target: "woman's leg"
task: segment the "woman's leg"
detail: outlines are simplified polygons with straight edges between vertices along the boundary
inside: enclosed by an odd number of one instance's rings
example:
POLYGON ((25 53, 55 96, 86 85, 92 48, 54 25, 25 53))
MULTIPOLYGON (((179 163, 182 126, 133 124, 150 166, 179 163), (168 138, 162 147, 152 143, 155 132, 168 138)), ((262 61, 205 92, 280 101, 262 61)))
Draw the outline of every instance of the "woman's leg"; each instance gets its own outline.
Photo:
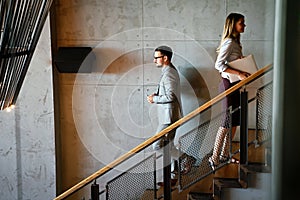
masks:
POLYGON ((212 161, 214 165, 218 165, 219 163, 219 158, 224 142, 224 140, 227 134, 228 130, 228 129, 223 127, 219 127, 217 134, 216 139, 214 144, 213 153, 211 157, 211 161, 212 161))
POLYGON ((232 127, 231 136, 233 137, 230 137, 230 133, 229 130, 225 136, 222 148, 220 155, 220 156, 225 158, 229 158, 230 154, 229 152, 230 150, 230 142, 232 138, 233 140, 236 130, 237 127, 235 126, 236 127, 232 127))

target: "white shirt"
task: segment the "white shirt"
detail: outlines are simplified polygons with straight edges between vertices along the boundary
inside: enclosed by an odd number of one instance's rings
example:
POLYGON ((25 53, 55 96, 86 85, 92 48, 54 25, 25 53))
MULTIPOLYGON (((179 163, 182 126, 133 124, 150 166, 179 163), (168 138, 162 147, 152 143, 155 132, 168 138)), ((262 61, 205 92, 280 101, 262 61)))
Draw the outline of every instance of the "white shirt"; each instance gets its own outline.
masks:
POLYGON ((215 68, 220 72, 222 77, 225 78, 227 78, 227 76, 225 72, 224 71, 229 67, 225 64, 232 61, 243 57, 242 51, 242 47, 236 40, 229 38, 227 39, 225 39, 221 46, 219 54, 218 53, 217 59, 215 63, 215 68))

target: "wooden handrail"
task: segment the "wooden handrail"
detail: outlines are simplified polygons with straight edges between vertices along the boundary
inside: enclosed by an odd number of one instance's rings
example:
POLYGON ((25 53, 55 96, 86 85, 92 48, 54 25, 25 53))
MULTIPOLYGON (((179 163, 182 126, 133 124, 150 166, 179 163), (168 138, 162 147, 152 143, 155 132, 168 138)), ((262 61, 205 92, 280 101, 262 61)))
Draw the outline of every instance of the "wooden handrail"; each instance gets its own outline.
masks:
POLYGON ((237 84, 225 91, 196 109, 177 121, 172 124, 157 134, 147 140, 126 153, 115 160, 109 164, 83 180, 69 189, 64 192, 55 198, 53 200, 60 200, 65 198, 76 191, 80 189, 91 182, 95 179, 99 177, 131 157, 156 141, 175 128, 183 124, 191 119, 200 113, 218 102, 228 95, 232 93, 245 85, 250 83, 259 77, 267 72, 272 69, 272 63, 264 67, 251 75, 247 78, 241 81, 237 84))

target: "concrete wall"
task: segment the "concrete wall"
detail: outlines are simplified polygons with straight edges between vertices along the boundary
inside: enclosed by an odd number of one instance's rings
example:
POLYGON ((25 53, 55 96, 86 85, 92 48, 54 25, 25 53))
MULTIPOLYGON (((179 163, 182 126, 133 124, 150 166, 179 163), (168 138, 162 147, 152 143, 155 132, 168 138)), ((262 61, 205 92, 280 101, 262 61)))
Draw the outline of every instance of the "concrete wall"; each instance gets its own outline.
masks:
POLYGON ((0 145, 0 199, 18 200, 27 199, 33 200, 50 199, 55 198, 56 185, 55 162, 54 122, 52 69, 51 58, 50 27, 49 20, 47 20, 27 73, 25 80, 19 95, 15 109, 10 112, 0 111, 0 132, 1 136, 0 145))
MULTIPOLYGON (((100 1, 90 0, 67 1, 58 0, 55 5, 56 15, 56 43, 57 47, 66 46, 93 46, 93 50, 81 67, 92 66, 91 73, 65 74, 59 74, 58 91, 60 113, 58 134, 60 143, 60 186, 59 193, 70 187, 103 166, 109 163, 154 134, 157 124, 156 107, 146 102, 146 95, 154 91, 160 75, 160 70, 155 68, 153 62, 153 51, 155 47, 164 44, 171 46, 174 51, 173 63, 178 68, 181 78, 183 110, 185 115, 218 94, 217 90, 219 78, 218 72, 213 68, 216 55, 215 50, 219 44, 223 26, 226 16, 231 12, 240 12, 246 16, 246 30, 242 37, 244 55, 253 54, 260 68, 272 62, 273 56, 274 12, 275 0, 255 0, 251 1, 241 0, 191 0, 187 1, 181 0, 160 1, 156 0, 104 0, 100 1)), ((176 138, 204 120, 213 113, 195 119, 187 125, 181 127, 176 138)))

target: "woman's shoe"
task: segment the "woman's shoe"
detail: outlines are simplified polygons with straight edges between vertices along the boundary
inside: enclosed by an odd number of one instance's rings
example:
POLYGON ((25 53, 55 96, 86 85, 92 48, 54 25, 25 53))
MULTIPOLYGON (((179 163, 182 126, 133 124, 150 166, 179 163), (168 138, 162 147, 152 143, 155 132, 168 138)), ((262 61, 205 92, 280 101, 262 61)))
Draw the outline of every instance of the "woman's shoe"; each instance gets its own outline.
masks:
POLYGON ((212 157, 209 157, 208 161, 210 166, 212 169, 213 170, 214 170, 218 167, 217 166, 212 159, 212 157))
POLYGON ((236 159, 233 157, 230 158, 229 156, 220 155, 220 157, 219 161, 222 163, 226 163, 226 162, 230 163, 239 164, 240 163, 238 159, 236 159))

